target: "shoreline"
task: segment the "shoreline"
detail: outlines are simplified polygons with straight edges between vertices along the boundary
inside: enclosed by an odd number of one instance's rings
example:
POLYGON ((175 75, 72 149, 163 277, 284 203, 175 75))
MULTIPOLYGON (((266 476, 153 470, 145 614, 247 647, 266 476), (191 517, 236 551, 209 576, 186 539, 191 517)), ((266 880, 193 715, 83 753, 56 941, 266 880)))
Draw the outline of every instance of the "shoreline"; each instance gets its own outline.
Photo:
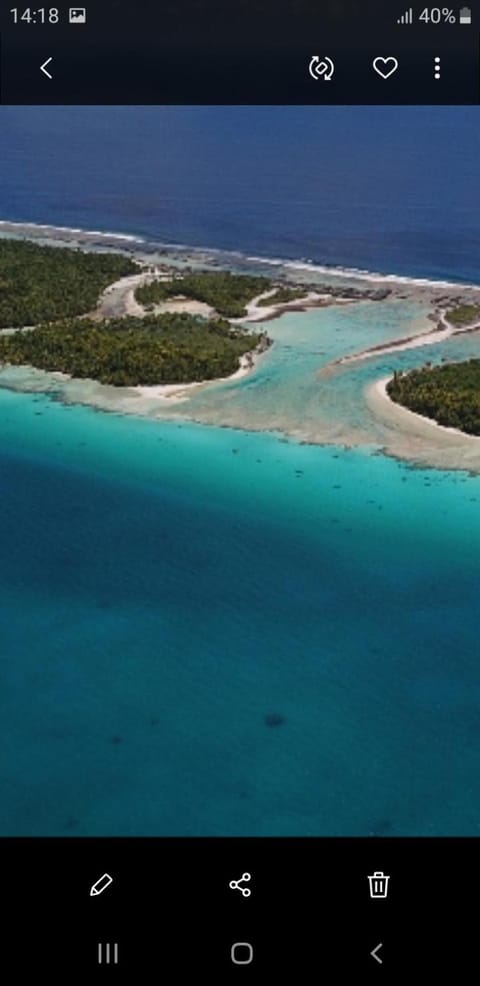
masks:
MULTIPOLYGON (((186 383, 150 385, 137 385, 133 387, 117 388, 123 391, 135 391, 140 397, 160 401, 167 401, 171 403, 183 403, 199 389, 221 383, 229 383, 246 377, 254 370, 260 357, 267 352, 272 344, 271 342, 267 345, 261 342, 257 348, 246 353, 239 357, 239 367, 233 373, 226 377, 216 378, 200 381, 194 381, 186 383)), ((69 381, 74 378, 64 375, 69 381)))
POLYGON ((253 264, 261 267, 282 269, 289 275, 310 275, 309 279, 321 277, 335 281, 354 282, 359 286, 370 284, 390 289, 392 296, 403 297, 406 290, 414 297, 424 298, 430 294, 435 298, 439 292, 453 291, 458 295, 476 293, 480 296, 480 285, 470 281, 450 280, 372 271, 361 268, 321 264, 309 259, 276 258, 227 249, 157 241, 133 234, 107 231, 87 230, 81 228, 4 219, 0 219, 0 236, 38 240, 58 246, 76 246, 89 251, 111 249, 132 255, 142 263, 147 264, 158 254, 161 262, 168 263, 168 257, 180 266, 190 263, 222 267, 218 258, 225 258, 226 269, 235 268, 237 263, 240 268, 253 264))
POLYGON ((459 430, 442 425, 391 400, 386 391, 386 385, 392 377, 388 376, 369 384, 365 389, 365 401, 374 419, 381 438, 379 446, 381 452, 415 467, 467 473, 474 475, 480 475, 480 436, 470 435, 459 430))
POLYGON ((5 231, 6 236, 10 233, 14 236, 20 234, 30 232, 35 235, 37 232, 41 235, 47 231, 55 235, 60 234, 58 237, 60 241, 63 233, 75 234, 85 238, 99 238, 108 240, 129 242, 130 243, 141 243, 145 242, 141 237, 134 235, 121 233, 92 230, 87 230, 78 227, 58 226, 47 224, 0 219, 0 234, 5 231))
POLYGON ((273 341, 262 339, 257 347, 239 357, 239 365, 233 373, 226 377, 179 383, 151 385, 117 386, 102 383, 91 378, 73 377, 61 371, 48 371, 26 364, 0 364, 0 388, 20 393, 44 393, 60 399, 65 405, 80 404, 107 412, 155 418, 155 409, 184 403, 201 390, 220 384, 229 384, 245 377, 254 371, 261 357, 269 351, 273 341))
POLYGON ((404 420, 414 420, 430 426, 442 433, 471 441, 480 442, 480 436, 469 434, 453 427, 441 425, 435 420, 412 410, 392 400, 387 391, 387 386, 394 376, 385 377, 371 385, 371 389, 391 406, 391 408, 397 410, 404 420))
MULTIPOLYGON (((236 404, 233 386, 255 371, 261 358, 278 341, 274 328, 267 343, 263 337, 257 348, 240 356, 238 368, 227 377, 181 383, 116 387, 85 378, 74 378, 62 373, 39 370, 29 366, 3 366, 0 370, 0 387, 18 392, 43 393, 68 406, 79 404, 109 413, 147 417, 153 420, 189 421, 204 425, 276 433, 301 444, 374 448, 380 453, 426 467, 480 472, 480 443, 473 436, 445 427, 390 400, 385 389, 389 376, 352 394, 352 405, 361 398, 356 417, 332 419, 327 406, 325 417, 309 382, 307 392, 310 415, 298 412, 289 419, 288 412, 282 413, 282 394, 279 390, 277 407, 249 401, 247 410, 236 404)), ((404 284, 393 287, 389 276, 383 277, 379 283, 390 283, 386 296, 377 298, 350 285, 340 298, 328 284, 313 285, 310 264, 294 265, 308 271, 309 277, 304 283, 274 276, 270 279, 285 286, 305 287, 305 295, 277 305, 258 304, 276 291, 273 287, 254 298, 246 306, 246 315, 230 322, 246 326, 277 319, 285 313, 319 311, 318 331, 321 332, 320 311, 328 307, 340 309, 367 301, 379 306, 380 321, 389 311, 381 306, 419 303, 434 324, 428 332, 425 323, 418 333, 341 356, 332 363, 317 366, 317 377, 329 376, 335 364, 342 363, 345 370, 366 357, 448 340, 453 335, 480 332, 480 323, 456 328, 446 320, 445 313, 456 304, 480 302, 480 286, 449 283, 449 292, 444 291, 446 282, 423 282, 421 287, 412 279, 413 288, 406 292, 404 284)), ((182 269, 168 253, 143 255, 141 241, 128 244, 128 253, 138 265, 138 272, 111 284, 100 297, 95 310, 85 317, 105 318, 145 313, 134 297, 135 285, 154 277, 169 277, 182 269)), ((223 265, 203 255, 198 263, 200 251, 184 249, 183 269, 193 256, 200 269, 236 269, 226 265, 227 253, 222 251, 223 265)), ((193 314, 202 303, 177 297, 161 305, 162 310, 186 308, 193 314)), ((73 246, 64 236, 72 232, 64 226, 56 246, 73 246)), ((96 251, 91 239, 81 248, 96 251)), ((18 224, 17 229, 33 229, 32 224, 18 224)), ((351 278, 343 271, 338 273, 346 282, 351 278)), ((348 321, 354 331, 356 322, 354 315, 348 321)), ((108 234, 101 234, 103 250, 108 234)), ((295 348, 295 336, 286 348, 295 348)), ((0 220, 0 237, 6 224, 0 220)), ((52 227, 42 226, 41 235, 52 227)), ((118 240, 111 245, 118 251, 118 240)))
MULTIPOLYGON (((361 429, 358 435, 341 427, 338 431, 324 430, 319 422, 319 432, 305 432, 300 428, 286 429, 272 420, 268 427, 239 421, 222 421, 176 407, 186 402, 193 391, 200 391, 217 381, 209 381, 179 385, 161 385, 157 387, 118 388, 97 383, 90 379, 73 379, 59 372, 48 372, 25 367, 8 367, 0 372, 0 388, 20 393, 40 393, 67 406, 82 405, 94 410, 126 416, 132 415, 152 420, 189 423, 207 427, 227 428, 244 432, 261 432, 278 435, 283 440, 305 445, 353 449, 394 458, 413 467, 480 474, 480 436, 473 436, 437 423, 392 401, 385 390, 391 375, 369 384, 364 391, 366 404, 376 423, 375 434, 361 429)), ((240 367, 235 373, 221 381, 227 383, 249 373, 251 368, 240 367)), ((264 354, 257 353, 256 361, 264 354)))

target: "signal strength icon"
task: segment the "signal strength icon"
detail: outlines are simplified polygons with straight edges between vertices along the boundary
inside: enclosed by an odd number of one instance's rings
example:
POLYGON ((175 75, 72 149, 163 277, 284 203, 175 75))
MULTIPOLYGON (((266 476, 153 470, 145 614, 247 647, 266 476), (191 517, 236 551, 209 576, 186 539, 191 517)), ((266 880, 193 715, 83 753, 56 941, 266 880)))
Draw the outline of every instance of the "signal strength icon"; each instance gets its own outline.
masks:
POLYGON ((409 7, 405 12, 397 21, 398 24, 413 24, 413 9, 409 7))

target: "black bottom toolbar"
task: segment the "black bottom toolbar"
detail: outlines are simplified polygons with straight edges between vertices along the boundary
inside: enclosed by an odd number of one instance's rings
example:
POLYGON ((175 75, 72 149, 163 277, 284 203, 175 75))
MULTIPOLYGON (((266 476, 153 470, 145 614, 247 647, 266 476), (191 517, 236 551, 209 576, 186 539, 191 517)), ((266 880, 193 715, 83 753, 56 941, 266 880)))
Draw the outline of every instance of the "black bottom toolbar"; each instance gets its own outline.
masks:
POLYGON ((49 977, 49 982, 65 981, 78 972, 95 981, 162 981, 162 977, 204 976, 215 982, 272 982, 275 976, 295 977, 295 981, 360 981, 368 974, 390 983, 403 974, 418 981, 425 973, 454 972, 457 981, 476 970, 474 923, 476 912, 470 908, 469 886, 476 883, 478 842, 470 839, 92 839, 4 839, 1 843, 5 908, 3 963, 49 977))

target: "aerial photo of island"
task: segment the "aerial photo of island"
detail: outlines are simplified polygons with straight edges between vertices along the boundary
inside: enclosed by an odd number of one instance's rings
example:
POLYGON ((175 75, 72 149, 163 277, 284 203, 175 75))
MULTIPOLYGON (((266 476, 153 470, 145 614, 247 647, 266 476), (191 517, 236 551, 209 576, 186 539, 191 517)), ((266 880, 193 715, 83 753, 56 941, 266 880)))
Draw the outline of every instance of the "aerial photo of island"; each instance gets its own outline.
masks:
POLYGON ((2 734, 0 835, 313 836, 475 835, 480 832, 480 686, 476 616, 480 571, 480 141, 477 108, 153 107, 1 107, 0 112, 0 289, 1 691, 2 734))

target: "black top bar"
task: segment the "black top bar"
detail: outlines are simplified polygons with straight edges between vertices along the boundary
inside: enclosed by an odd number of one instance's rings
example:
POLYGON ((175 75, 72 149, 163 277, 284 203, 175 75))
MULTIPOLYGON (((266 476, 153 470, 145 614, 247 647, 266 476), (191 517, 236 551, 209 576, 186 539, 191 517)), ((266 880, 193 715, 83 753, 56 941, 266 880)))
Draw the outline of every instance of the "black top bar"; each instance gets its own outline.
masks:
POLYGON ((479 102, 479 32, 478 1, 471 5, 471 24, 460 22, 460 8, 412 6, 345 2, 315 3, 299 0, 279 3, 242 0, 227 4, 212 0, 180 0, 158 3, 121 1, 86 3, 85 14, 71 21, 70 6, 3 8, 0 18, 2 48, 1 99, 8 104, 352 104, 470 104, 479 102), (440 78, 436 77, 437 58, 441 60, 440 78))

